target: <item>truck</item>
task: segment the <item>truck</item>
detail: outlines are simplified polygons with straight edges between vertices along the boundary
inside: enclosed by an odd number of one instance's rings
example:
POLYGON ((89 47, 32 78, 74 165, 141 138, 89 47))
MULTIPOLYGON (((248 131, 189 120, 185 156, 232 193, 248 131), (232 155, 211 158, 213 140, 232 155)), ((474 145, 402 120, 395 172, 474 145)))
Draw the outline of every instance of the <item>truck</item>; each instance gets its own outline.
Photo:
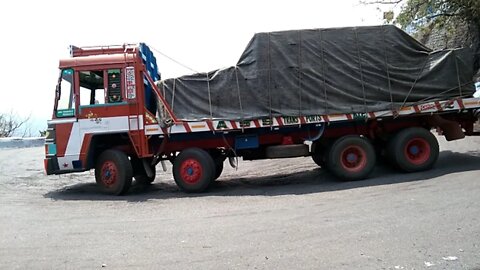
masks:
POLYGON ((433 130, 450 141, 479 134, 474 129, 480 107, 480 98, 474 98, 472 57, 465 48, 433 52, 394 26, 376 26, 326 29, 295 30, 255 34, 236 66, 215 71, 162 80, 152 49, 143 43, 111 46, 71 47, 69 58, 60 60, 58 81, 55 92, 53 114, 47 128, 44 165, 47 175, 82 172, 94 169, 96 182, 104 193, 115 195, 127 194, 133 180, 142 184, 151 184, 156 176, 156 165, 172 162, 173 178, 180 189, 186 192, 203 192, 220 176, 227 160, 233 167, 238 166, 238 157, 246 160, 277 159, 310 156, 316 164, 340 179, 352 181, 368 178, 380 158, 404 172, 420 172, 433 167, 439 155, 439 146, 433 130))

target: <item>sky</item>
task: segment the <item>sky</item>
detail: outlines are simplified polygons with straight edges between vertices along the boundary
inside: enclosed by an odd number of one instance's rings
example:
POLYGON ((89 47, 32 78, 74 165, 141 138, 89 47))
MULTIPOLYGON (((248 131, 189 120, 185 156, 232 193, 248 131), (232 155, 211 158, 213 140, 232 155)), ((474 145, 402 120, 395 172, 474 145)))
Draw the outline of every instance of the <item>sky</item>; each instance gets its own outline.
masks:
MULTIPOLYGON (((143 1, 104 0, 60 1, 17 0, 2 2, 0 12, 0 50, 1 54, 0 77, 2 83, 0 87, 0 113, 14 113, 20 117, 31 117, 30 126, 36 136, 36 130, 46 129, 46 122, 52 115, 55 85, 58 78, 58 67, 59 59, 69 57, 69 46, 114 45, 143 42, 183 64, 197 71, 208 71, 235 65, 254 33, 270 31, 382 24, 383 13, 374 5, 361 5, 358 0, 281 0, 273 1, 263 0, 221 1, 207 0, 143 1)), ((156 53, 157 62, 163 79, 180 76, 193 72, 156 53)))

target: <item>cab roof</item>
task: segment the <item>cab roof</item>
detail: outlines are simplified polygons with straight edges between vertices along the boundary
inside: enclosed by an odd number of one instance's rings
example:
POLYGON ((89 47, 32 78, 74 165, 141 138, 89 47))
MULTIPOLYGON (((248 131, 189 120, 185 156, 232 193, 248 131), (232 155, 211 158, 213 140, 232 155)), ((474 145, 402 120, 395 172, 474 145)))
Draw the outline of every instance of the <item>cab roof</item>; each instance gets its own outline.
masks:
POLYGON ((64 59, 60 60, 59 68, 66 68, 87 66, 116 64, 133 63, 135 60, 135 54, 131 53, 125 53, 120 54, 96 55, 87 56, 83 56, 64 59))
POLYGON ((139 51, 138 45, 130 44, 125 44, 121 45, 99 46, 79 47, 71 45, 70 48, 70 54, 71 58, 64 59, 60 60, 59 68, 79 67, 84 66, 99 65, 120 64, 132 62, 134 61, 135 54, 139 51))

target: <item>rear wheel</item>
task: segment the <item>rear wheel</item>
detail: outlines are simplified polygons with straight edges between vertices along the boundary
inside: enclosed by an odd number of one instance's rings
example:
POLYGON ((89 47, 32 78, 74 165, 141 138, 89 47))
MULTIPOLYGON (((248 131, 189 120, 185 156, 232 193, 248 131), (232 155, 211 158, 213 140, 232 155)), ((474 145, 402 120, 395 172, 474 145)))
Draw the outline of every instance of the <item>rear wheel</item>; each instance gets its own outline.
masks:
POLYGON ((433 134, 425 128, 415 127, 405 129, 396 134, 390 141, 387 149, 387 153, 390 161, 393 165, 406 172, 414 172, 427 170, 433 167, 439 156, 439 147, 438 142, 433 134))
POLYGON ((173 163, 173 169, 174 179, 179 188, 186 192, 196 193, 197 192, 201 192, 208 188, 211 182, 213 182, 216 172, 215 164, 213 159, 210 154, 203 150, 198 148, 191 148, 183 151, 176 157, 173 163))
POLYGON ((329 147, 323 146, 318 142, 314 142, 312 145, 312 151, 311 155, 312 159, 316 164, 322 168, 327 168, 328 148, 329 147))
POLYGON ((98 159, 95 170, 95 174, 96 182, 104 193, 115 195, 121 195, 127 192, 131 185, 133 172, 131 164, 126 154, 116 150, 105 150, 98 159))
POLYGON ((220 177, 223 171, 224 167, 224 161, 226 160, 226 156, 222 149, 218 149, 214 150, 208 151, 213 160, 215 165, 215 172, 213 181, 214 181, 220 177))
POLYGON ((375 151, 368 139, 361 137, 351 135, 353 136, 345 136, 335 141, 331 147, 329 152, 327 161, 329 170, 336 176, 344 180, 360 180, 365 178, 373 171, 376 161, 375 151))
POLYGON ((221 175, 223 171, 224 165, 224 159, 222 158, 215 160, 215 173, 214 180, 218 179, 221 175))
POLYGON ((325 163, 324 156, 322 153, 318 153, 314 152, 311 156, 313 161, 320 167, 325 167, 325 163))
POLYGON ((145 169, 145 165, 143 164, 143 160, 138 158, 132 157, 131 162, 133 170, 133 175, 137 183, 144 184, 150 184, 155 180, 156 174, 156 167, 154 166, 150 166, 151 171, 153 172, 153 176, 148 176, 148 175, 145 169))

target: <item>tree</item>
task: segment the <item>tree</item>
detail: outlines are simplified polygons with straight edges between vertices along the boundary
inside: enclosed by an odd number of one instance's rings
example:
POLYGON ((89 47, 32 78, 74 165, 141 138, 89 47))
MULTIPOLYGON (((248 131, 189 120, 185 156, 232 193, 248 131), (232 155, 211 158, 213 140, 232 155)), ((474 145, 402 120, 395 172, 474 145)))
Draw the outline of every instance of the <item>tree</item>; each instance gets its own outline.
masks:
MULTIPOLYGON (((0 114, 0 137, 11 137, 17 132, 28 122, 29 118, 30 117, 24 118, 20 118, 13 113, 6 114, 4 113, 5 114, 0 114)), ((24 129, 23 136, 25 136, 28 129, 24 129)))
POLYGON ((401 25, 403 29, 412 28, 411 31, 419 30, 427 24, 433 22, 437 24, 444 24, 453 19, 464 21, 478 25, 480 24, 480 1, 476 0, 380 0, 376 1, 361 1, 362 3, 367 4, 401 5, 401 11, 395 19, 387 18, 387 22, 389 23, 393 22, 401 25))
POLYGON ((398 24, 405 30, 419 38, 429 35, 433 31, 441 29, 447 39, 454 37, 461 37, 461 44, 454 44, 457 46, 471 47, 476 53, 475 60, 475 68, 480 69, 480 0, 377 0, 361 2, 368 4, 375 4, 401 6, 400 11, 396 17, 385 16, 385 22, 398 24), (459 28, 464 30, 459 32, 459 28))
POLYGON ((480 1, 476 0, 402 0, 398 1, 390 1, 390 3, 397 4, 403 3, 401 11, 394 21, 406 29, 410 27, 412 31, 420 30, 428 24, 433 22, 438 25, 444 26, 449 23, 459 21, 471 23, 479 25, 480 21, 480 1))

